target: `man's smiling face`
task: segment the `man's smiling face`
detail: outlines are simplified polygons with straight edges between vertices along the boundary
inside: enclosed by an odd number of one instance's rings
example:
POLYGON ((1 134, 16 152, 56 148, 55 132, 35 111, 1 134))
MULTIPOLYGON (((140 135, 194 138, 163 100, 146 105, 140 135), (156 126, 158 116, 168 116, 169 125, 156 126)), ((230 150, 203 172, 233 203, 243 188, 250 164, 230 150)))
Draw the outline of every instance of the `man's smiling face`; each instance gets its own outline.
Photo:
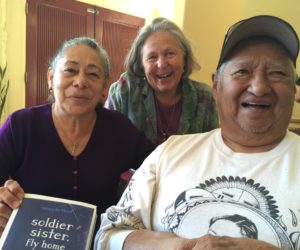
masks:
POLYGON ((259 38, 244 42, 236 47, 227 61, 221 66, 219 74, 215 77, 214 86, 214 94, 218 107, 222 128, 225 132, 230 130, 238 136, 238 132, 250 134, 254 134, 275 133, 279 133, 284 134, 289 123, 294 103, 295 88, 294 83, 295 77, 293 64, 289 56, 282 46, 275 42, 268 39, 259 38))

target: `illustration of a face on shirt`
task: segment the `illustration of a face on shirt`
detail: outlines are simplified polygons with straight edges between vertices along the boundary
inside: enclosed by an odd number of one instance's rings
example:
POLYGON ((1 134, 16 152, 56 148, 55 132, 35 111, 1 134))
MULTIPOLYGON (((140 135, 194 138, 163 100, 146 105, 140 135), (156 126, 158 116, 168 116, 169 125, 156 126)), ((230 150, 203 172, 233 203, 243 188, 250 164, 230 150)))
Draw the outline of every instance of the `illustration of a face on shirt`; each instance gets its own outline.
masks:
POLYGON ((252 180, 246 180, 246 178, 234 177, 222 177, 208 180, 204 183, 200 183, 197 187, 183 191, 177 198, 174 203, 165 210, 166 215, 161 221, 164 225, 164 230, 172 232, 179 236, 189 238, 194 238, 208 234, 220 236, 241 237, 246 237, 265 241, 270 243, 283 249, 300 249, 300 244, 298 239, 300 238, 299 225, 298 221, 295 215, 297 211, 290 211, 294 220, 292 229, 295 228, 295 232, 287 232, 287 227, 283 222, 277 206, 273 196, 270 195, 266 188, 257 183, 252 180))
POLYGON ((209 228, 207 234, 218 236, 242 237, 245 237, 253 239, 257 239, 257 229, 254 223, 245 217, 236 214, 232 215, 226 215, 218 217, 212 217, 209 223, 209 228))

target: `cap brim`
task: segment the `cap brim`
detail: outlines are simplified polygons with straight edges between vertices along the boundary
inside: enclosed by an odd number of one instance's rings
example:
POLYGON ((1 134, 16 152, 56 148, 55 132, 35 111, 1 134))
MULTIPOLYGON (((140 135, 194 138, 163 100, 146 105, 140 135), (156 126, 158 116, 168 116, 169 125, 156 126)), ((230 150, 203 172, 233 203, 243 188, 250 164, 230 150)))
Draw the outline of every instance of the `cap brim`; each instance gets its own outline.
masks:
POLYGON ((221 53, 220 59, 218 65, 218 67, 224 62, 233 48, 241 41, 251 37, 262 36, 269 37, 275 39, 282 44, 284 48, 288 51, 294 63, 296 62, 299 50, 299 40, 297 35, 295 31, 291 25, 283 20, 273 16, 261 15, 263 16, 256 16, 242 21, 233 26, 228 32, 227 37, 226 36, 221 53))

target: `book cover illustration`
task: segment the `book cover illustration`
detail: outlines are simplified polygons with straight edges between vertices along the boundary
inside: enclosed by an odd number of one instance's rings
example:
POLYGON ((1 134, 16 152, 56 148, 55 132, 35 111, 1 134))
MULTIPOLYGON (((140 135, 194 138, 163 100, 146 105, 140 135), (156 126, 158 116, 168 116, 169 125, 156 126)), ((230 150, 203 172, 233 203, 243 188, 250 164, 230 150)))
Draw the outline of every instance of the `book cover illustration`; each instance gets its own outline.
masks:
POLYGON ((20 208, 14 210, 3 233, 0 242, 0 249, 5 250, 38 250, 43 249, 70 250, 88 250, 90 246, 93 234, 96 218, 96 206, 81 202, 39 195, 25 194, 25 197, 20 208))

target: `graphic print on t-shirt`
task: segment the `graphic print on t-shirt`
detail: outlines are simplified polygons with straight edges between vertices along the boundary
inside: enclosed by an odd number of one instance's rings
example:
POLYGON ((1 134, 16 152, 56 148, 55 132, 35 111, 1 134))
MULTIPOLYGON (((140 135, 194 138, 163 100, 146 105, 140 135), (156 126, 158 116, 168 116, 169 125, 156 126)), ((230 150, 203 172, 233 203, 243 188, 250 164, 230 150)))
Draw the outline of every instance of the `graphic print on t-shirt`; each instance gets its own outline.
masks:
POLYGON ((292 220, 291 225, 295 226, 295 231, 288 233, 287 227, 283 222, 282 217, 279 213, 275 198, 269 194, 269 191, 264 187, 250 179, 235 177, 228 178, 223 176, 205 181, 194 188, 186 190, 179 195, 173 204, 166 208, 166 215, 162 220, 166 231, 170 231, 180 236, 188 238, 193 238, 208 234, 223 236, 240 237, 246 237, 266 241, 283 249, 300 249, 300 245, 299 218, 296 216, 300 211, 294 211, 290 210, 292 220))

